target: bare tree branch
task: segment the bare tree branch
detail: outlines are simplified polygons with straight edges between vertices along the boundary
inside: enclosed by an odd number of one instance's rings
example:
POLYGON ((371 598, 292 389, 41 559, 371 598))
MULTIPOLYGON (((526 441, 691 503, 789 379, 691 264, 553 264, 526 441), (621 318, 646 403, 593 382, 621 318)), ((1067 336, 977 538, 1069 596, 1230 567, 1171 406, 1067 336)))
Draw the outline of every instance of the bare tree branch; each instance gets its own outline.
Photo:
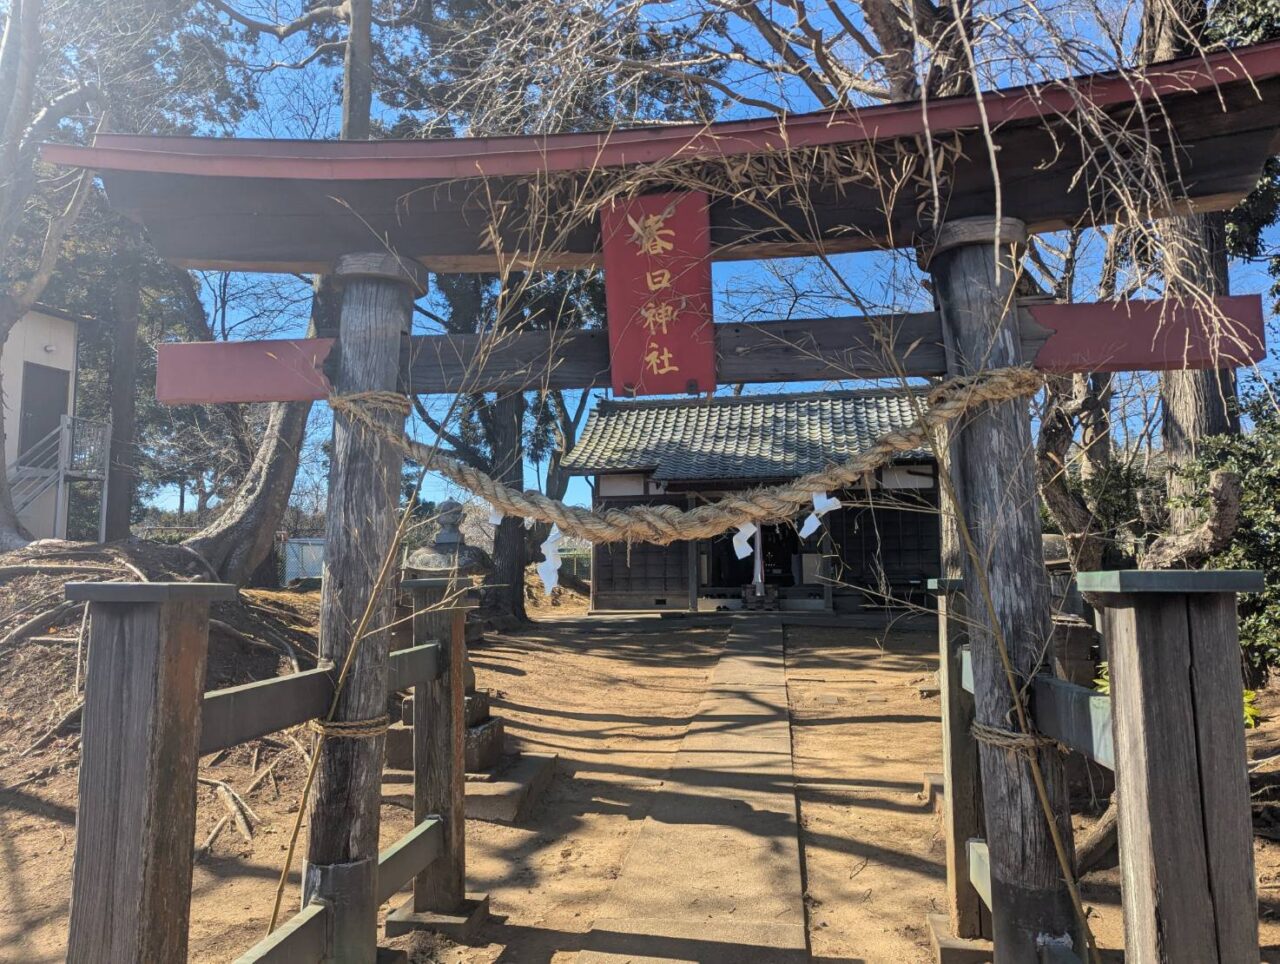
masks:
POLYGON ((62 244, 67 232, 78 216, 92 186, 93 172, 86 170, 80 174, 74 193, 63 213, 54 218, 48 226, 36 268, 18 291, 3 293, 0 297, 0 330, 7 334, 8 327, 29 310, 37 302, 51 278, 61 253, 62 244))
POLYGON ((348 41, 342 39, 319 44, 308 53, 305 57, 298 61, 273 61, 264 65, 257 65, 247 68, 253 71, 264 73, 279 69, 299 70, 305 68, 319 58, 329 53, 334 53, 345 50, 348 41))
POLYGON ((456 455, 475 467, 487 472, 492 472, 490 460, 479 450, 449 430, 428 412, 422 402, 420 396, 414 395, 412 399, 415 411, 430 430, 453 446, 456 455))
POLYGON ((252 18, 222 0, 206 0, 216 9, 224 13, 234 21, 254 32, 270 34, 281 40, 324 22, 343 21, 348 19, 350 12, 350 4, 345 0, 341 3, 328 6, 314 7, 296 19, 283 23, 273 23, 252 18))
POLYGON ((717 5, 731 12, 753 26, 759 34, 783 60, 789 70, 805 84, 824 107, 834 106, 839 101, 839 96, 796 51, 779 31, 771 18, 764 13, 750 0, 735 2, 716 1, 717 5))

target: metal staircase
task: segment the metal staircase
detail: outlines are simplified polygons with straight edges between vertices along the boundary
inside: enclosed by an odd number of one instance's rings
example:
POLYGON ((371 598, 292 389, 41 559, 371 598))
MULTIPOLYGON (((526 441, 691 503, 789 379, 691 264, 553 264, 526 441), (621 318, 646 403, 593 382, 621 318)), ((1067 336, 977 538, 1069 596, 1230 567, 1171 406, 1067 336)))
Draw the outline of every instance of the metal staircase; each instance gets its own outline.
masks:
MULTIPOLYGON (((8 480, 15 510, 20 515, 51 489, 58 488, 53 529, 54 534, 61 531, 65 509, 65 487, 69 482, 78 481, 105 482, 110 449, 110 423, 63 415, 58 426, 19 455, 14 465, 8 467, 8 480)), ((105 485, 101 501, 105 502, 105 485)))

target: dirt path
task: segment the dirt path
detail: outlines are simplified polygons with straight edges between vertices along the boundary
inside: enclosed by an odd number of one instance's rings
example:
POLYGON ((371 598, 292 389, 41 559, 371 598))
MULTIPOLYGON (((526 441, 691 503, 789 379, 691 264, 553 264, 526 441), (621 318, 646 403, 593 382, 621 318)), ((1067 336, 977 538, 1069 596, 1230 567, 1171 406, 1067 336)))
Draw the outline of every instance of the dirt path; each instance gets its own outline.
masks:
POLYGON ((888 625, 868 621, 854 630, 792 626, 787 629, 788 686, 792 713, 793 754, 806 862, 810 939, 815 962, 857 961, 914 964, 929 961, 924 919, 943 908, 945 867, 939 822, 931 807, 920 799, 923 772, 939 769, 941 756, 937 700, 921 700, 917 685, 936 670, 936 644, 931 621, 917 618, 888 625))
MULTIPOLYGON (((473 651, 480 686, 493 690, 494 708, 523 747, 560 755, 558 773, 527 827, 506 827, 474 821, 468 823, 469 888, 490 894, 494 918, 481 947, 457 947, 421 935, 398 941, 420 961, 546 964, 574 962, 595 920, 607 909, 615 880, 668 772, 725 644, 726 629, 676 620, 609 621, 574 617, 539 623, 514 635, 492 635, 473 651)), ((920 698, 917 687, 936 667, 932 622, 920 619, 839 629, 795 625, 786 630, 787 699, 792 717, 791 742, 802 837, 809 936, 814 961, 824 964, 923 964, 928 958, 923 919, 943 909, 943 855, 938 818, 918 796, 923 772, 939 769, 938 703, 920 698)), ((0 962, 60 961, 65 937, 77 789, 71 741, 65 738, 46 752, 20 760, 13 754, 1 757, 0 834, 0 962), (61 761, 69 768, 39 777, 42 770, 61 761)), ((286 736, 258 747, 257 772, 274 765, 273 776, 245 796, 261 819, 250 842, 225 829, 195 872, 190 955, 193 961, 229 961, 262 936, 296 805, 304 763, 286 736)), ((1280 844, 1258 842, 1264 946, 1280 946, 1275 897, 1280 871, 1280 844)), ((1091 876, 1087 890, 1101 937, 1113 947, 1120 931, 1113 871, 1091 876)), ((202 774, 244 791, 255 774, 252 748, 244 746, 220 761, 206 760, 202 774)), ((211 788, 201 787, 196 843, 202 841, 224 813, 211 788)), ((388 805, 383 812, 387 843, 408 829, 409 813, 388 805)), ((1264 732, 1280 750, 1280 721, 1264 732)), ((289 886, 286 911, 296 910, 296 885, 289 886)), ((1266 708, 1280 720, 1280 705, 1266 708)))
POLYGON ((473 654, 479 686, 494 690, 493 711, 507 720, 507 729, 524 748, 560 754, 557 775, 528 827, 519 828, 468 822, 468 887, 490 894, 493 915, 504 919, 487 930, 489 946, 442 952, 441 960, 475 962, 569 962, 575 959, 670 766, 725 640, 724 628, 689 629, 667 620, 652 619, 637 624, 579 620, 543 623, 517 636, 491 636, 473 654))

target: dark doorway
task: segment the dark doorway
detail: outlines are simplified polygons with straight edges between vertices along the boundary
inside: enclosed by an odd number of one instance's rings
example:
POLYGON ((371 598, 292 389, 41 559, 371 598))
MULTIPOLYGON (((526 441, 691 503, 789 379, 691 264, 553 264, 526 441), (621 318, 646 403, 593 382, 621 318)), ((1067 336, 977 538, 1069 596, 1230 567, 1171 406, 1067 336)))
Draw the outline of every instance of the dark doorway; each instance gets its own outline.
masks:
POLYGON ((68 414, 68 398, 71 373, 66 370, 29 362, 24 364, 21 399, 18 449, 19 453, 19 464, 25 464, 23 457, 32 447, 58 428, 62 416, 68 414))
MULTIPOLYGON (((764 583, 789 588, 796 584, 794 572, 796 555, 799 551, 799 540, 795 528, 790 525, 764 525, 762 529, 764 583)), ((739 560, 733 550, 731 532, 710 539, 709 554, 709 578, 705 585, 718 588, 735 588, 753 583, 754 555, 739 560)))
POLYGON ((762 530, 763 554, 763 571, 765 584, 787 588, 796 585, 796 566, 800 547, 797 530, 791 524, 765 525, 762 530))

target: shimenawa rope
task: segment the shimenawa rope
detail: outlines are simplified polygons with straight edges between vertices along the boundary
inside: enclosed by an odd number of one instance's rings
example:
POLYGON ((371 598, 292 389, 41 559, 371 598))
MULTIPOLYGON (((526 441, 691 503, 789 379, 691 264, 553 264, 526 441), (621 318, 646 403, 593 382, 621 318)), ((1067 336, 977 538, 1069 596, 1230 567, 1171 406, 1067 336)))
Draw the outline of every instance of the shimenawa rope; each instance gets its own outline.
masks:
POLYGON ((1030 368, 1012 367, 952 378, 928 392, 925 406, 913 425, 879 436, 868 449, 822 470, 799 477, 790 483, 731 494, 716 502, 689 509, 668 505, 635 506, 624 509, 593 510, 564 504, 535 491, 512 489, 477 469, 413 439, 378 418, 379 414, 408 415, 409 401, 395 392, 368 392, 330 397, 332 410, 398 449, 402 454, 477 495, 504 514, 557 525, 562 533, 597 543, 641 541, 660 545, 682 540, 711 538, 747 523, 775 522, 792 519, 811 503, 813 492, 845 489, 891 461, 899 453, 927 447, 930 434, 979 404, 1002 402, 1034 394, 1043 385, 1043 376, 1030 368))

